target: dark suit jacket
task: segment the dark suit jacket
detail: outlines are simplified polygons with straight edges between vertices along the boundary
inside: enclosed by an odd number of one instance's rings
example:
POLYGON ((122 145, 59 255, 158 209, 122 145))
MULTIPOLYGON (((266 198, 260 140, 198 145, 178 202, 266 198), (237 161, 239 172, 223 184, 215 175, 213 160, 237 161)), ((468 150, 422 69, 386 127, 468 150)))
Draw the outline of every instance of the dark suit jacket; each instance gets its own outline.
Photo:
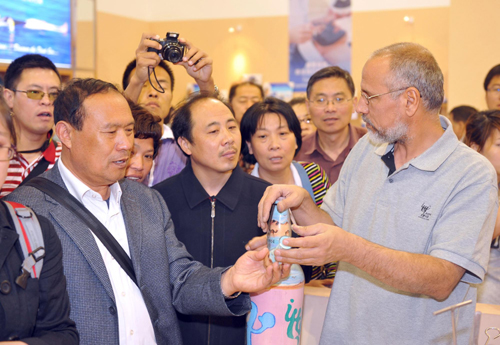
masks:
MULTIPOLYGON (((151 318, 158 344, 182 344, 175 310, 188 314, 241 315, 250 310, 249 296, 244 294, 236 299, 225 301, 220 286, 221 268, 210 270, 192 258, 175 236, 173 224, 167 207, 159 193, 139 183, 123 179, 120 183, 122 191, 121 206, 126 227, 131 256, 141 292, 151 318)), ((103 260, 93 236, 89 229, 75 216, 53 199, 30 186, 17 189, 7 198, 31 206, 37 213, 46 217, 52 222, 61 240, 63 251, 64 270, 67 280, 71 306, 71 318, 75 321, 80 334, 81 344, 118 344, 118 321, 114 293, 103 260)), ((66 189, 56 164, 53 169, 45 172, 42 176, 58 184, 66 189)))

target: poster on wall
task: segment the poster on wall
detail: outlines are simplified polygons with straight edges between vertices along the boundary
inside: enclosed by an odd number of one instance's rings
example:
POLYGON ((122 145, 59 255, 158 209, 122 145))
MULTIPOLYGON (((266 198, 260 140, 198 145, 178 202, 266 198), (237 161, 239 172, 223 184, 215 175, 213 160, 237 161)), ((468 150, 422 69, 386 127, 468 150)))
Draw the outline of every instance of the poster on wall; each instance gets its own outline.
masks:
POLYGON ((25 54, 41 54, 52 60, 58 68, 71 68, 72 61, 71 50, 71 0, 9 0, 0 2, 0 63, 9 63, 13 60, 25 54))
POLYGON ((294 83, 294 92, 305 92, 310 76, 320 69, 329 66, 338 66, 346 70, 351 71, 351 47, 352 29, 351 0, 290 0, 289 27, 290 50, 289 59, 289 80, 294 83))

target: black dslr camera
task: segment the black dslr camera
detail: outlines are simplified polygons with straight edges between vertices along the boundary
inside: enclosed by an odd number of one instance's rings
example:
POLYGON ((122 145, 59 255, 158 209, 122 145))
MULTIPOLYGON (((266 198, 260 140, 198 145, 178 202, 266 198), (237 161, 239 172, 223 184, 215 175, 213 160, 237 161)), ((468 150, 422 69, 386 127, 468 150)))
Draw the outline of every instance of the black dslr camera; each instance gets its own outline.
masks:
POLYGON ((161 49, 148 48, 148 52, 152 51, 158 53, 161 58, 175 64, 181 61, 184 56, 185 52, 185 45, 179 42, 178 38, 180 34, 172 32, 167 32, 166 38, 158 40, 151 38, 151 39, 163 45, 161 49))

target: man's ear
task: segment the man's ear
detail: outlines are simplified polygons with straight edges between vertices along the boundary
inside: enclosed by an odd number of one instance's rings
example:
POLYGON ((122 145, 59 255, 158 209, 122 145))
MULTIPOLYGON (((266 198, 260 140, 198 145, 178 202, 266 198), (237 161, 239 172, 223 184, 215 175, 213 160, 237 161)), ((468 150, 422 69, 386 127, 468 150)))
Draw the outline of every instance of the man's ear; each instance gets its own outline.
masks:
POLYGON ((192 153, 191 148, 191 144, 187 139, 183 137, 179 137, 177 141, 179 145, 184 153, 190 156, 192 153))
MULTIPOLYGON (((356 109, 358 102, 358 98, 355 96, 353 96, 352 101, 354 113, 356 110, 356 109)), ((361 95, 360 97, 362 97, 361 95)))
POLYGON ((72 145, 72 140, 74 140, 74 138, 73 133, 77 130, 71 126, 68 122, 64 121, 60 121, 56 124, 55 129, 55 131, 57 136, 63 145, 67 147, 69 149, 71 149, 72 145))
POLYGON ((419 90, 414 87, 410 87, 404 91, 406 105, 405 103, 405 107, 407 116, 411 117, 416 113, 418 108, 421 103, 422 99, 419 90))
POLYGON ((8 89, 4 88, 3 91, 3 96, 9 108, 12 109, 14 105, 14 92, 8 89))
POLYGON ((248 148, 249 153, 253 155, 254 154, 253 151, 251 143, 248 141, 246 141, 246 144, 248 148))
POLYGON ((309 100, 306 96, 305 100, 305 104, 307 109, 307 113, 310 114, 311 114, 310 108, 310 104, 311 105, 309 100))

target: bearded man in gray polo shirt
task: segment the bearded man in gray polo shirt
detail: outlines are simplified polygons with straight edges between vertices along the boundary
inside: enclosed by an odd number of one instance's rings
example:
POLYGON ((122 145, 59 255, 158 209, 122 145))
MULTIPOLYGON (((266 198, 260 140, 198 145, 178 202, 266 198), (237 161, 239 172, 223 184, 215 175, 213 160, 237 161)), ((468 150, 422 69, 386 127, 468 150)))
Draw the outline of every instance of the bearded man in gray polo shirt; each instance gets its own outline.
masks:
MULTIPOLYGON (((284 262, 317 265, 340 260, 328 307, 320 344, 450 344, 452 338, 450 314, 433 315, 434 311, 468 300, 474 302, 461 308, 456 318, 458 344, 467 344, 471 340, 477 288, 471 285, 482 281, 488 260, 488 252, 498 207, 496 173, 488 161, 459 142, 449 121, 438 113, 443 97, 443 75, 431 53, 422 46, 412 43, 400 43, 375 51, 363 68, 360 100, 356 108, 367 124, 369 135, 362 138, 353 149, 345 162, 338 181, 328 192, 321 210, 317 209, 305 190, 292 186, 269 186, 259 206, 259 223, 265 230, 270 206, 280 196, 286 197, 278 205, 279 211, 291 207, 299 226, 293 229, 304 238, 291 238, 284 243, 297 249, 275 252, 277 260, 284 262)), ((256 239, 249 247, 259 245, 256 239)))

